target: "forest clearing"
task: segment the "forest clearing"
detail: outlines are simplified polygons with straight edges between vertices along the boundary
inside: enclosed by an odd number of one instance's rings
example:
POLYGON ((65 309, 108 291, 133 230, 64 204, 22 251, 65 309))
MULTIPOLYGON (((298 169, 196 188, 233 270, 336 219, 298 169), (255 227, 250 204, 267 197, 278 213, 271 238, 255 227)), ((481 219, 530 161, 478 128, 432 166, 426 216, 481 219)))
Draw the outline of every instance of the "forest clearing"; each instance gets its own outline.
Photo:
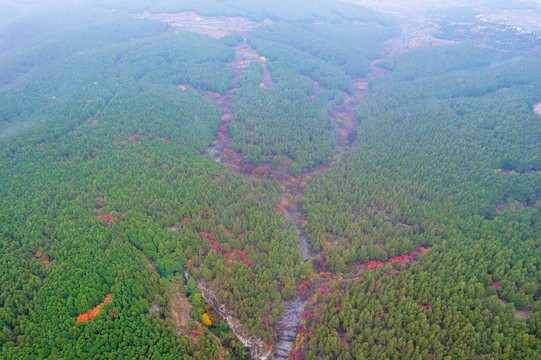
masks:
MULTIPOLYGON (((205 34, 217 39, 221 38, 228 35, 239 35, 245 37, 256 28, 262 25, 243 17, 206 16, 202 16, 194 12, 183 12, 175 14, 165 13, 152 13, 146 12, 139 15, 142 18, 146 18, 161 21, 170 24, 174 32, 188 31, 200 34, 205 34)), ((266 20, 264 24, 270 24, 271 20, 266 20)))

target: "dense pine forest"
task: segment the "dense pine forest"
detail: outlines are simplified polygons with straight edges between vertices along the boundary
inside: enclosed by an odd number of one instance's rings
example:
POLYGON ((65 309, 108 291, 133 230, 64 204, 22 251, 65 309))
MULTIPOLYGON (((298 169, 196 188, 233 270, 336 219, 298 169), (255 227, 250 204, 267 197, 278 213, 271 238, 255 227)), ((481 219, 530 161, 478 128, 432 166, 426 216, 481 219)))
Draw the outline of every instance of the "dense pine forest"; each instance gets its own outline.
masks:
POLYGON ((399 20, 368 8, 334 0, 304 1, 92 1, 85 3, 26 1, 0 4, 0 356, 6 359, 395 359, 541 359, 541 125, 541 115, 533 110, 541 100, 541 35, 487 22, 479 32, 479 9, 461 8, 428 11, 436 40, 451 42, 395 54, 389 44, 402 36, 399 20), (148 14, 181 14, 190 20, 188 30, 151 18, 148 14), (234 24, 228 36, 215 36, 213 22, 234 24))

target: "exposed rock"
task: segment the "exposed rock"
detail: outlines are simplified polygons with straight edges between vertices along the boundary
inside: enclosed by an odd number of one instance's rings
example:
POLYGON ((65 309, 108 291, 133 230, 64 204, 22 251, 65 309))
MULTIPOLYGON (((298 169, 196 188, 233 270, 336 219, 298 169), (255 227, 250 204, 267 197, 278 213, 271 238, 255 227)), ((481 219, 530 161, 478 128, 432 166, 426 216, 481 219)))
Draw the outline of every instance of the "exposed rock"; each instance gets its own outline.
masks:
POLYGON ((210 284, 200 280, 197 282, 197 286, 203 297, 220 316, 224 318, 224 319, 236 335, 243 345, 245 347, 250 349, 250 353, 253 359, 264 360, 272 359, 272 353, 268 349, 263 340, 257 337, 244 334, 240 321, 233 316, 231 310, 227 308, 224 304, 220 304, 210 284))
POLYGON ((293 301, 284 303, 286 310, 279 318, 281 328, 278 337, 276 347, 275 359, 288 359, 290 353, 294 346, 296 341, 297 329, 300 326, 301 314, 305 308, 307 301, 303 300, 299 297, 293 301))

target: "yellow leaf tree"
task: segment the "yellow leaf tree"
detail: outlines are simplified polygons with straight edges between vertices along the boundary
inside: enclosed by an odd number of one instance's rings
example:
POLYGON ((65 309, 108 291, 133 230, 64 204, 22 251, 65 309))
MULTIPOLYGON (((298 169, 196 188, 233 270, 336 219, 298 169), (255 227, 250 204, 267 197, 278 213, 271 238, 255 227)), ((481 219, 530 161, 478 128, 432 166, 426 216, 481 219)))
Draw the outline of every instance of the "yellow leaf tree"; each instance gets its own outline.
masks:
POLYGON ((203 319, 203 324, 207 326, 210 326, 211 325, 211 321, 209 317, 206 313, 203 313, 202 317, 203 319))

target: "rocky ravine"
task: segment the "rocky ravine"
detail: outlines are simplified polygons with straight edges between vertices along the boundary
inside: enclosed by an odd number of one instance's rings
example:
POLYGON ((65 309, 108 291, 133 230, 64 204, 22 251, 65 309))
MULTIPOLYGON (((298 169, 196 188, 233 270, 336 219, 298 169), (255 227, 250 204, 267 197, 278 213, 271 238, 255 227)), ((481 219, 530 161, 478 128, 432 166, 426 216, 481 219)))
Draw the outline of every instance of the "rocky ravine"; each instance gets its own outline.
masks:
POLYGON ((201 280, 197 282, 197 287, 201 293, 202 296, 211 306, 228 324, 244 347, 249 348, 252 358, 263 360, 271 359, 272 352, 268 350, 267 346, 260 338, 247 336, 242 330, 242 326, 239 320, 232 316, 232 311, 227 308, 224 304, 220 304, 212 288, 212 284, 201 280))
MULTIPOLYGON (((352 78, 355 91, 352 95, 346 96, 342 104, 329 112, 338 129, 336 140, 336 148, 330 160, 298 175, 296 183, 289 182, 288 165, 277 169, 270 168, 270 178, 276 179, 289 191, 280 199, 289 205, 283 209, 284 216, 295 224, 299 237, 299 246, 304 262, 313 258, 302 223, 304 219, 300 200, 304 193, 304 188, 328 169, 346 152, 356 147, 357 123, 355 119, 355 109, 368 93, 368 83, 371 78, 387 73, 374 61, 373 70, 366 78, 352 78)), ((300 325, 300 316, 308 301, 302 299, 300 293, 295 300, 282 302, 286 309, 279 319, 279 330, 275 352, 271 352, 262 339, 244 334, 241 323, 224 304, 220 304, 210 282, 200 281, 196 284, 203 297, 219 315, 223 317, 245 347, 250 349, 252 358, 261 360, 274 359, 288 359, 291 351, 295 345, 297 330, 300 325)), ((220 97, 210 92, 205 94, 206 99, 215 101, 222 112, 224 123, 221 128, 221 135, 208 150, 208 154, 218 162, 223 162, 225 149, 232 149, 233 140, 229 137, 228 126, 234 115, 231 111, 235 103, 238 81, 251 61, 260 61, 265 69, 261 80, 267 89, 274 85, 265 63, 258 53, 244 42, 234 47, 237 56, 229 65, 235 70, 235 87, 220 97)), ((182 13, 173 15, 161 14, 144 14, 143 17, 151 17, 170 23, 177 29, 204 33, 217 38, 230 33, 240 34, 245 36, 259 26, 267 25, 271 22, 267 20, 262 24, 257 24, 238 18, 230 19, 221 17, 213 18, 200 17, 193 13, 182 13), (234 20, 234 24, 227 23, 234 20)), ((223 164, 239 174, 242 162, 225 161, 223 164)), ((248 173, 242 175, 253 179, 258 177, 248 173)), ((285 164, 292 162, 286 158, 285 164)))
MULTIPOLYGON (((387 72, 379 67, 375 60, 372 71, 366 78, 357 78, 351 79, 355 90, 352 95, 346 96, 342 104, 328 113, 338 127, 336 142, 337 146, 330 161, 321 164, 306 172, 299 174, 296 183, 289 182, 290 177, 287 173, 287 168, 283 168, 283 174, 272 170, 269 177, 276 179, 289 191, 281 200, 286 199, 289 205, 284 208, 284 216, 295 224, 299 237, 299 246, 304 262, 313 258, 304 229, 301 225, 304 219, 300 200, 304 192, 304 187, 298 185, 304 182, 309 184, 328 169, 345 153, 356 147, 357 123, 355 119, 355 110, 368 92, 368 81, 374 77, 383 75, 387 72), (296 194, 292 199, 289 194, 296 194)), ((255 359, 288 359, 291 351, 295 346, 297 330, 300 326, 300 316, 308 301, 302 299, 300 293, 295 300, 282 302, 286 309, 279 319, 279 331, 274 353, 269 352, 266 345, 261 339, 247 336, 242 332, 242 328, 239 321, 233 317, 225 305, 220 305, 210 285, 200 282, 198 287, 206 301, 226 320, 244 346, 250 348, 251 356, 255 359)), ((228 137, 228 124, 234 116, 231 112, 235 99, 236 89, 232 89, 225 95, 215 100, 220 108, 226 121, 222 133, 225 138, 218 139, 216 143, 208 149, 208 153, 217 161, 221 161, 224 157, 224 150, 232 147, 232 139, 228 137)), ((236 71, 235 83, 242 74, 250 61, 260 61, 257 53, 244 43, 235 47, 237 54, 236 59, 230 64, 236 71), (245 59, 241 63, 238 59, 245 59)), ((227 161, 224 165, 239 173, 240 165, 227 161)), ((272 86, 271 80, 267 80, 266 88, 272 86)), ((251 174, 242 174, 247 177, 254 178, 251 174)), ((265 78, 270 79, 270 75, 266 74, 265 78)), ((264 63, 265 74, 268 72, 264 63)))

